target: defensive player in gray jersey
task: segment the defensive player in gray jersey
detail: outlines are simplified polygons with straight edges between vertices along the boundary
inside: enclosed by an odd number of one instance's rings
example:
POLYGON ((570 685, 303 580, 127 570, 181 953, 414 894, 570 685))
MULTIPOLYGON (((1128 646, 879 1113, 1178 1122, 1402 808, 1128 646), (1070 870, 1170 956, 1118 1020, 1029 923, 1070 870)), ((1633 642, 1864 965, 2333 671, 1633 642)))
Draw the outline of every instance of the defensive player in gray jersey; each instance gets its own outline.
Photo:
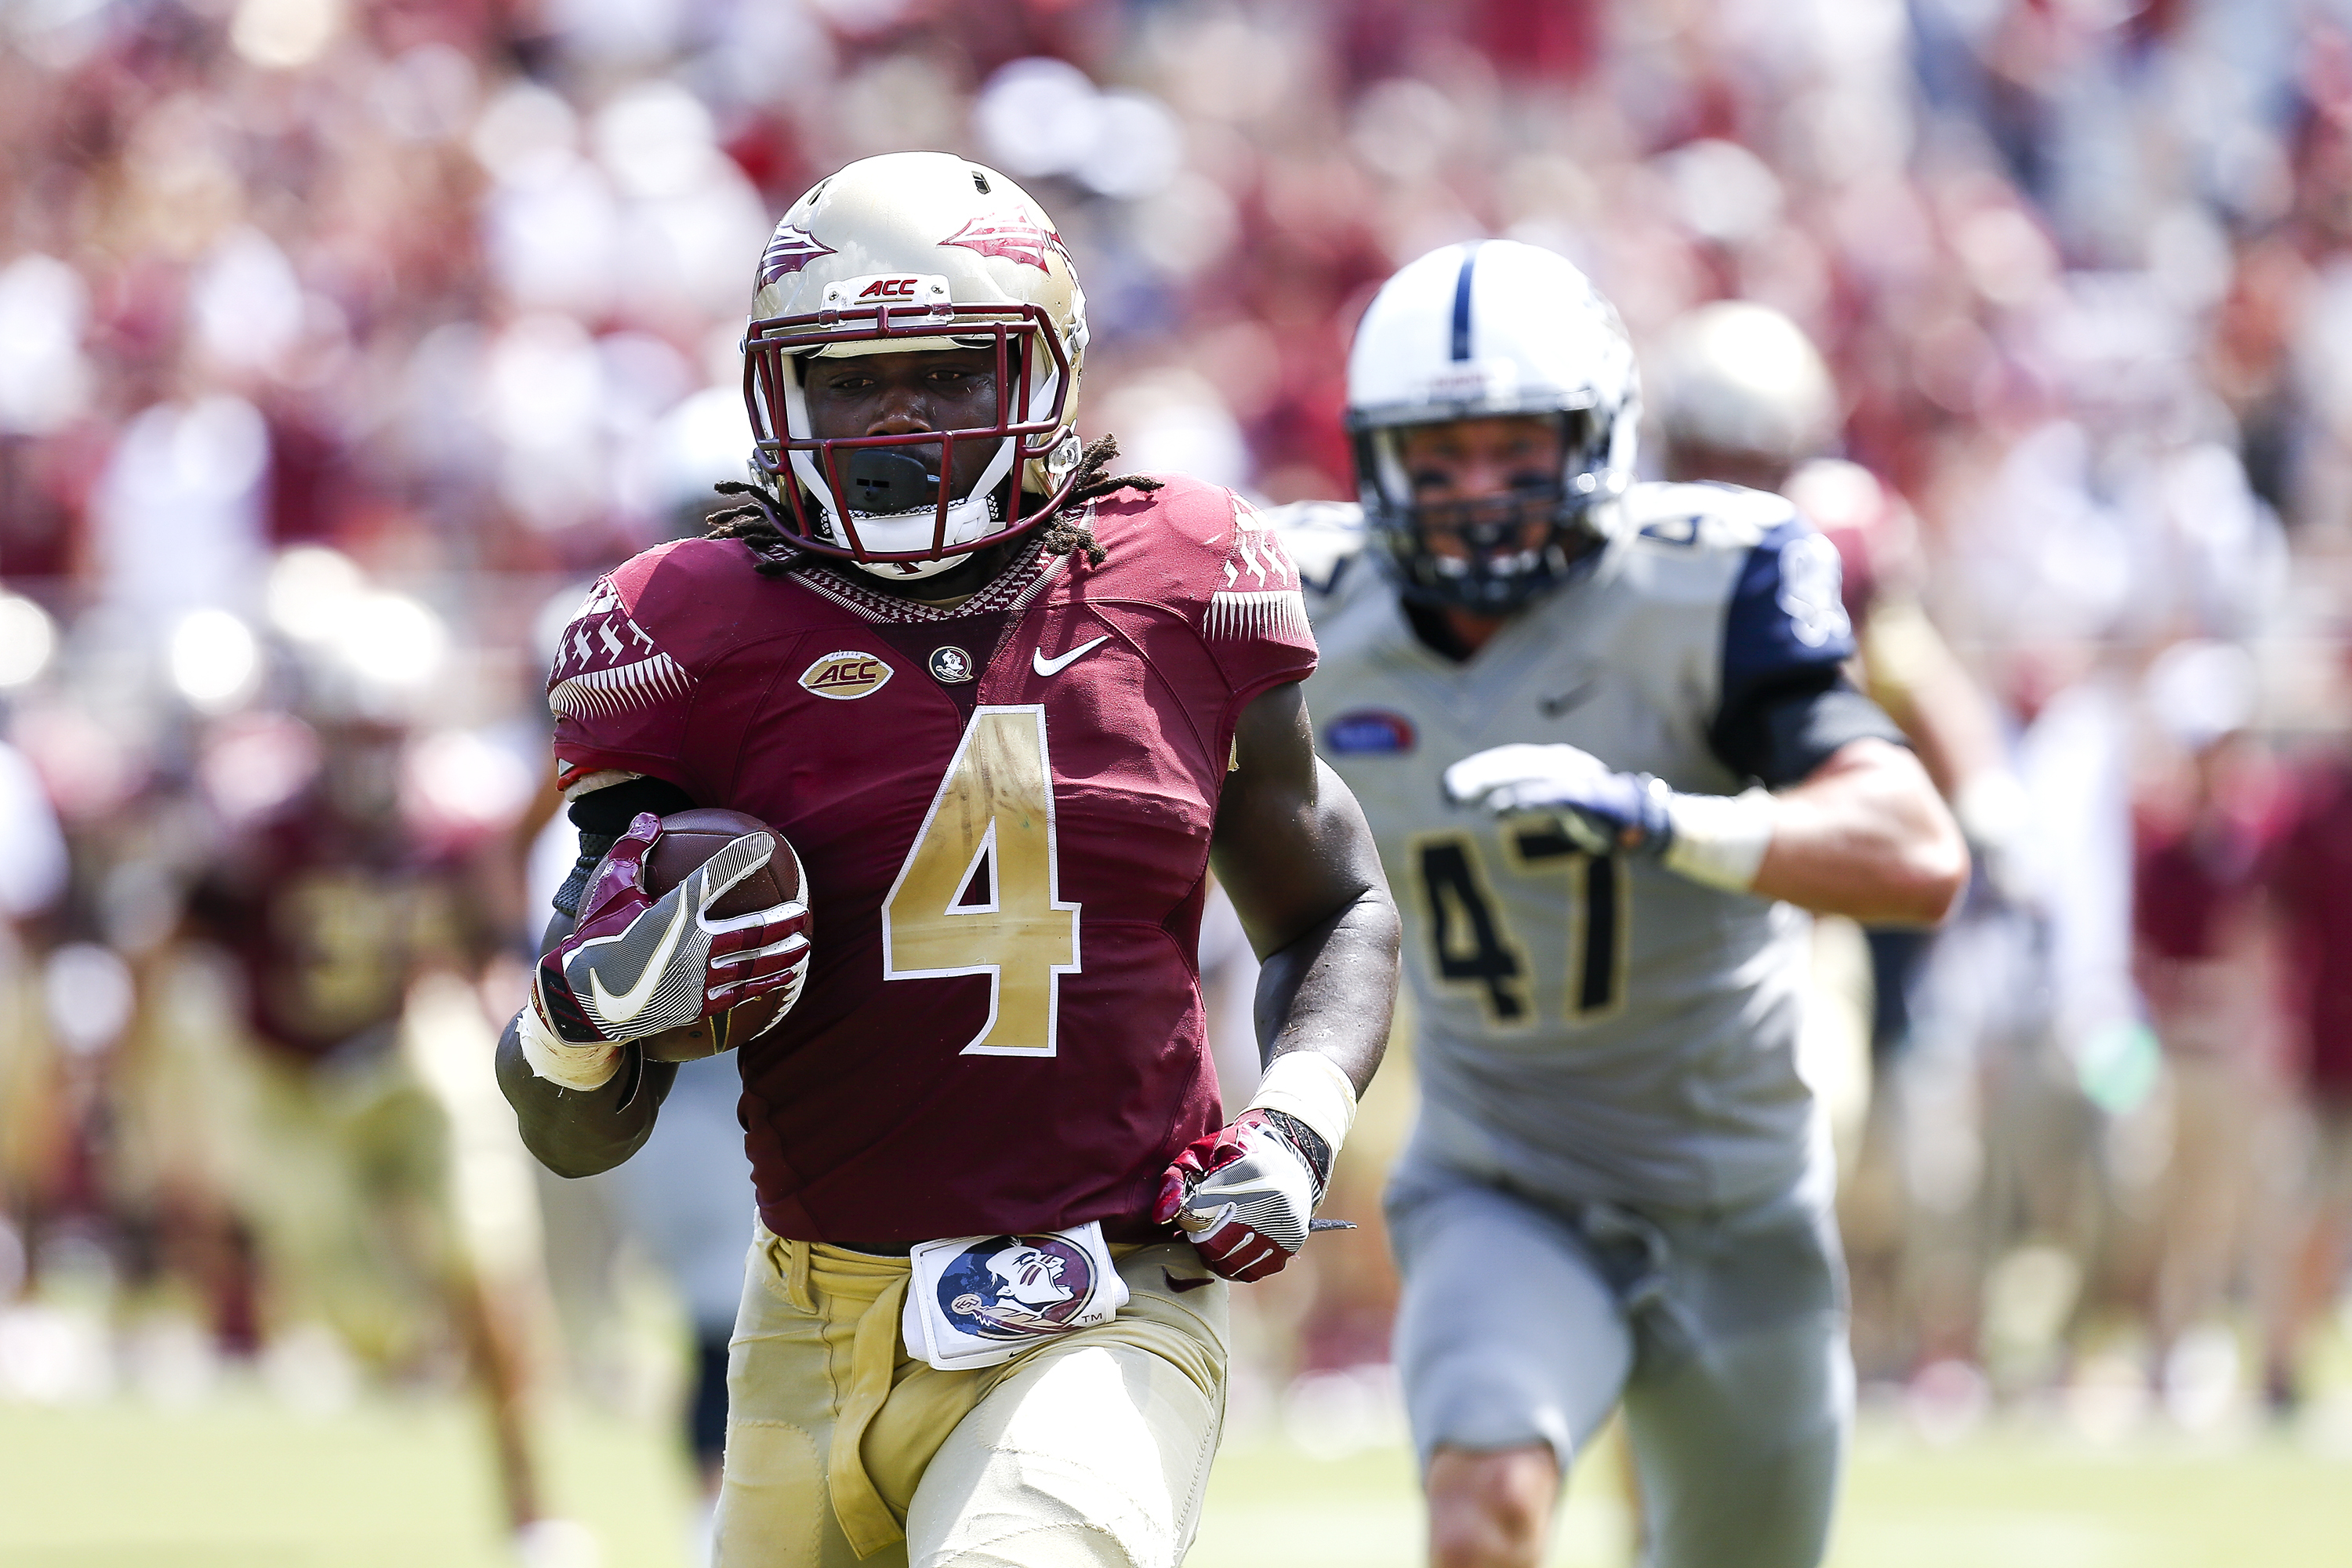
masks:
POLYGON ((1423 1110, 1388 1197, 1404 1287, 1396 1350, 1431 1504, 1431 1556, 1443 1568, 1536 1564, 1567 1463, 1622 1401, 1641 1482, 1650 1562, 1659 1568, 1802 1568, 1823 1552, 1853 1393, 1826 1133, 1795 1061, 1807 910, 1928 924, 1947 912, 1968 874, 1964 843, 1899 731, 1842 675, 1852 650, 1834 551, 1779 497, 1725 486, 1631 483, 1639 397, 1633 354, 1614 311, 1569 262, 1533 247, 1501 241, 1446 247, 1410 265, 1380 290, 1356 335, 1349 377, 1362 506, 1289 508, 1276 522, 1299 567, 1324 658, 1309 687, 1324 753, 1364 804, 1403 910, 1423 1110))

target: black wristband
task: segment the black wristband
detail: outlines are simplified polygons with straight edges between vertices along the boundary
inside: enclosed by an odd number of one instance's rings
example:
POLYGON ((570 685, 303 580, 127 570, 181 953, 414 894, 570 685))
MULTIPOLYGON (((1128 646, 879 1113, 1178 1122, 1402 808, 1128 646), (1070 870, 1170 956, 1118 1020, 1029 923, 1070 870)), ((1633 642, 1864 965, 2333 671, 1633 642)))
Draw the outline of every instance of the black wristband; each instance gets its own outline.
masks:
POLYGON ((566 815, 579 833, 579 858, 551 901, 556 910, 577 921, 580 902, 595 868, 638 814, 648 812, 665 816, 693 808, 694 802, 677 786, 660 779, 641 776, 590 792, 572 803, 566 815))
POLYGON ((618 836, 582 832, 579 837, 580 854, 570 874, 552 898, 551 903, 558 911, 576 921, 579 914, 580 902, 597 865, 618 839, 618 836))
POLYGON ((1260 1108, 1258 1113, 1297 1148, 1308 1165, 1316 1183, 1316 1194, 1318 1200, 1328 1184, 1334 1159, 1332 1149, 1319 1133, 1294 1115, 1276 1110, 1260 1108))
POLYGON ((592 791, 572 801, 566 813, 570 821, 585 836, 599 833, 615 838, 625 833, 635 816, 648 811, 661 817, 692 808, 696 803, 675 784, 651 777, 638 777, 592 791))

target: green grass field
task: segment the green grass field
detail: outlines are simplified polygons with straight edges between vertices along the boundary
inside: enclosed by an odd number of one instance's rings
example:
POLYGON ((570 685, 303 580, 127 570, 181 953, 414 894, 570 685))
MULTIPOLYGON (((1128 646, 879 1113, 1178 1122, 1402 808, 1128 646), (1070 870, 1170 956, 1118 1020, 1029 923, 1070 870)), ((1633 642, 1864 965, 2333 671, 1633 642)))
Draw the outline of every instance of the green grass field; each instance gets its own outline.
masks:
MULTIPOLYGON (((55 1410, 0 1406, 0 1563, 12 1568, 493 1568, 504 1562, 481 1429, 468 1407, 447 1400, 375 1401, 331 1417, 294 1415, 254 1396, 174 1413, 127 1403, 55 1410)), ((2352 1562, 2352 1461, 2274 1437, 2201 1450, 2175 1438, 2092 1448, 2076 1440, 1994 1427, 1949 1448, 1929 1449, 1894 1427, 1868 1424, 1858 1445, 1832 1562, 1841 1568, 2318 1568, 2352 1562)), ((1221 1458, 1193 1563, 1201 1568, 1407 1568, 1417 1563, 1422 1521, 1407 1457, 1390 1449, 1319 1461, 1276 1442, 1240 1440, 1221 1458)), ((606 1568, 685 1568, 687 1479, 658 1435, 604 1414, 583 1414, 551 1425, 553 1502, 596 1531, 606 1568)), ((1552 1559, 1555 1568, 1615 1568, 1626 1561, 1626 1520, 1605 1462, 1577 1479, 1552 1559)))

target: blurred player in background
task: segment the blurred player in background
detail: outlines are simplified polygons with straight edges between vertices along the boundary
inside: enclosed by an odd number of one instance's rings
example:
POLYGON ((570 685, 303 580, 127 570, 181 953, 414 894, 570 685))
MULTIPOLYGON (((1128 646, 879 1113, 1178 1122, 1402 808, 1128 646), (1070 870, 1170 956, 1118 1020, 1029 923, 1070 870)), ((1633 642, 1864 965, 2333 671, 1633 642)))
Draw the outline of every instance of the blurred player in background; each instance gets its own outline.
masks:
POLYGON ((619 1171, 621 1207, 632 1228, 676 1287, 693 1341, 681 1411, 684 1437, 705 1502, 697 1518, 698 1562, 709 1561, 727 1428, 727 1373, 730 1342, 742 1293, 748 1225, 754 1199, 737 1111, 742 1088, 733 1061, 715 1058, 681 1064, 647 1143, 619 1171))
MULTIPOLYGON (((1315 661, 1295 577, 1256 518, 1223 489, 1105 474, 1108 443, 1083 449, 1074 427, 1087 338, 1083 298, 1050 219, 1003 175, 944 153, 864 159, 818 184, 780 223, 760 267, 747 379, 762 485, 708 538, 650 551, 596 585, 550 679, 557 756, 583 845, 528 1005, 500 1047, 500 1076, 534 1151, 565 1174, 609 1168, 645 1140, 673 1073, 633 1041, 766 993, 798 999, 740 1058, 761 1224, 735 1336, 718 1557, 725 1564, 1176 1563, 1190 1542, 1223 1415, 1226 1278, 1258 1279, 1294 1256, 1383 1044, 1393 992, 1396 922, 1369 834, 1345 787, 1316 763, 1298 686, 1315 661), (741 810, 774 826, 799 854, 814 919, 796 901, 712 921, 707 875, 653 902, 630 875, 662 816, 698 805, 741 810), (1268 1067, 1250 1107, 1225 1125, 1204 1043, 1193 951, 1213 844, 1219 874, 1265 963, 1259 996, 1268 1067)), ((747 833, 710 864, 747 875, 774 837, 747 833)))
MULTIPOLYGON (((2008 761, 1998 714, 1926 614, 1916 519, 1903 498, 1865 468, 1829 455, 1840 424, 1837 392, 1825 362, 1800 327, 1779 310, 1749 301, 1722 300, 1699 307, 1671 324, 1661 350, 1655 409, 1665 479, 1677 483, 1709 480, 1781 494, 1838 550, 1843 597, 1856 645, 1856 671, 1864 692, 1893 718, 1979 852, 2011 854, 2024 801, 2008 761)), ((1874 1052, 1885 1052, 1905 1032, 1904 988, 1926 933, 1880 928, 1871 933, 1876 994, 1871 1034, 1874 1052)))
POLYGON ((2352 948, 2352 759, 2343 754, 2340 748, 2306 763, 2264 870, 2273 919, 2288 983, 2287 1023, 2304 1130, 2295 1194, 2288 1206, 2286 1237, 2267 1286, 2266 1396, 2274 1413, 2289 1414, 2303 1401, 2312 1374, 2311 1342, 2330 1304, 2339 1299, 2352 1247, 2352 967, 2344 958, 2352 948))
MULTIPOLYGON (((186 898, 185 938, 226 954, 241 1005, 250 1102, 234 1108, 233 1204, 256 1234, 262 1336, 281 1343, 325 1332, 374 1370, 411 1374, 454 1338, 488 1405, 500 1482, 520 1559, 528 1564, 577 1564, 593 1550, 575 1523, 544 1517, 540 1463, 528 1423, 531 1333, 545 1302, 535 1285, 536 1212, 517 1184, 529 1168, 498 1146, 489 1078, 478 1068, 490 1037, 471 984, 496 931, 462 845, 420 840, 415 801, 404 790, 411 737, 406 725, 355 699, 350 674, 324 658, 305 663, 294 711, 245 713, 214 741, 205 763, 222 836, 186 898)), ((163 1019, 161 1029, 202 1027, 201 1019, 163 1019)), ((168 1008, 176 976, 157 983, 168 1008)))
POLYGON ((1432 1561, 1449 1568, 1538 1563, 1566 1466, 1622 1400, 1641 1480, 1652 1562, 1677 1567, 1816 1563, 1823 1551, 1853 1397, 1825 1127, 1796 1065, 1808 908, 1868 920, 1933 923, 1950 907, 1967 876, 1962 840, 1898 729, 1840 673, 1853 650, 1833 550, 1780 498, 1734 488, 1631 483, 1639 403, 1633 355, 1614 311, 1573 266, 1538 247, 1502 240, 1450 247, 1414 261, 1383 286, 1356 332, 1348 385, 1363 509, 1305 508, 1289 539, 1314 596, 1324 661, 1313 683, 1324 752, 1362 800, 1402 896, 1423 1105, 1388 1203, 1404 1284, 1396 1352, 1430 1500, 1432 1561))
POLYGON ((2279 1229, 2278 1217, 2293 1198, 2276 1161, 2261 1157, 2260 1145, 2281 1130, 2267 1024, 2272 978, 2259 954, 2261 887, 2277 802, 2273 773, 2252 734, 2259 681, 2252 658, 2234 644, 2187 638, 2159 654, 2146 677, 2147 703, 2170 747, 2162 784, 2139 791, 2133 872, 2134 976, 2162 1056, 2168 1089, 2169 1147, 2158 1195, 2147 1314, 2153 1381, 2163 1390, 2181 1336, 2221 1311, 2279 1229))
POLYGON ((0 741, 0 1309, 10 1303, 29 1279, 38 1220, 59 1182, 58 1163, 65 1136, 62 1070, 42 1012, 42 945, 29 929, 63 891, 68 878, 68 855, 57 816, 34 769, 17 748, 0 741))
MULTIPOLYGON (((1918 521, 1904 498, 1869 468, 1831 454, 1842 421, 1839 391, 1819 350, 1784 313, 1750 300, 1717 300, 1686 312, 1666 328, 1651 385, 1664 476, 1673 482, 1714 481, 1781 494, 1838 550, 1843 604, 1856 643, 1850 674, 1898 726, 1967 835, 1996 892, 2020 898, 2017 839, 2026 808, 1996 710, 1927 616, 1918 521)), ((1840 1222, 1853 1276, 1855 1348, 1866 1375, 1906 1375, 1919 1352, 1964 1351, 1944 1321, 1973 1324, 1973 1308, 1922 1301, 1952 1263, 1977 1266, 1976 1243, 1912 1203, 1903 1158, 1918 1119, 1953 1120, 1949 1048, 1911 1059, 1911 994, 1933 937, 1916 927, 1855 924, 1832 916, 1816 921, 1801 1060, 1828 1111, 1842 1173, 1840 1222)))

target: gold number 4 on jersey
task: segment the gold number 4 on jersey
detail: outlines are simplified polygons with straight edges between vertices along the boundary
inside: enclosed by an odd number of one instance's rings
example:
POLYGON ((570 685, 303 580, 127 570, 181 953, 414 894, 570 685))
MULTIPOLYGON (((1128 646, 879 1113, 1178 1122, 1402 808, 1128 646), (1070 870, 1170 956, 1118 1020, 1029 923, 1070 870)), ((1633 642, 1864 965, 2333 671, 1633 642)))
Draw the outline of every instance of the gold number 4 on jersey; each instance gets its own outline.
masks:
POLYGON ((1060 899, 1055 816, 1045 711, 1040 705, 978 707, 947 768, 923 824, 882 908, 886 982, 986 973, 992 980, 987 1023, 962 1049, 966 1055, 1052 1056, 1056 1048, 1055 1019, 1059 976, 1079 972, 1078 905, 1060 899))

